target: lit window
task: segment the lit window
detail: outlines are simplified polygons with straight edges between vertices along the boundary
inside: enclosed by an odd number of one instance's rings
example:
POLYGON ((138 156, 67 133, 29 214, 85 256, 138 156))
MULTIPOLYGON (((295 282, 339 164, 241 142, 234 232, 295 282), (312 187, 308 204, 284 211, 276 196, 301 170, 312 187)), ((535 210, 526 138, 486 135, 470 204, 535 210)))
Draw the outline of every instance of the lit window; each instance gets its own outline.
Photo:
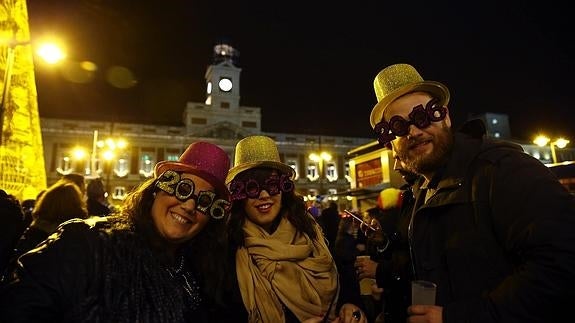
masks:
POLYGON ((115 164, 114 171, 115 175, 119 177, 125 177, 129 172, 129 160, 127 155, 123 155, 125 156, 122 156, 117 160, 115 164))
POLYGON ((317 163, 313 162, 312 162, 308 164, 307 169, 307 178, 311 181, 315 181, 319 178, 318 167, 317 163))
POLYGON ((350 169, 349 162, 345 162, 344 167, 344 175, 347 181, 350 182, 351 182, 350 169))
POLYGON ((299 177, 297 163, 295 160, 289 160, 285 163, 289 166, 294 170, 295 174, 294 180, 295 179, 296 181, 299 177))
POLYGON ((114 200, 123 200, 126 196, 126 188, 122 186, 118 186, 116 187, 115 187, 113 192, 112 197, 114 200))
POLYGON ((492 121, 492 124, 496 125, 494 124, 498 124, 498 120, 494 118, 495 119, 492 119, 491 123, 492 121))
POLYGON ((336 164, 332 162, 330 162, 326 164, 326 175, 327 179, 331 182, 336 181, 338 178, 336 164))
POLYGON ((494 135, 495 138, 500 138, 500 133, 499 132, 495 132, 494 135))
POLYGON ((328 200, 337 201, 338 199, 337 193, 337 189, 330 188, 329 190, 328 188, 328 200))
POLYGON ((154 157, 150 154, 142 154, 141 158, 140 159, 140 168, 139 173, 145 177, 145 178, 149 178, 153 176, 154 163, 154 157))
POLYGON ((71 173, 73 170, 71 162, 71 157, 68 155, 62 155, 58 163, 57 172, 63 175, 71 173))
POLYGON ((166 159, 168 161, 174 161, 174 162, 179 160, 179 155, 177 154, 167 154, 166 159))

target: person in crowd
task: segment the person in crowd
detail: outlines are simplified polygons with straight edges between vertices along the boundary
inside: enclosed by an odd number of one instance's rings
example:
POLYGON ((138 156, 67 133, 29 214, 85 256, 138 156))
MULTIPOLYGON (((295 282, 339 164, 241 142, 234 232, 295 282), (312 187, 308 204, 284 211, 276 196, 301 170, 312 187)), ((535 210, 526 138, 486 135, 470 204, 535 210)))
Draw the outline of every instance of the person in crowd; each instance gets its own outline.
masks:
MULTIPOLYGON (((409 249, 407 237, 407 231, 413 203, 413 199, 408 186, 400 189, 394 188, 387 188, 381 191, 377 200, 377 206, 367 211, 372 214, 371 226, 377 230, 364 230, 368 237, 368 249, 371 259, 358 259, 354 264, 361 278, 375 278, 378 286, 383 286, 387 276, 391 277, 383 290, 379 290, 383 295, 378 309, 379 313, 376 321, 389 323, 400 322, 405 322, 407 318, 407 307, 409 303, 411 275, 409 269, 409 249)), ((414 177, 400 168, 398 159, 395 159, 395 170, 403 174, 404 178, 410 179, 414 177)))
POLYGON ((0 237, 0 272, 4 272, 8 264, 16 243, 25 228, 24 216, 18 199, 14 196, 1 189, 0 190, 0 226, 1 230, 0 237))
POLYGON ((413 187, 415 202, 408 232, 413 278, 431 281, 437 285, 436 305, 411 305, 408 309, 409 321, 444 322, 552 322, 558 313, 567 309, 575 295, 575 197, 569 194, 544 164, 524 152, 518 145, 452 131, 448 105, 450 96, 448 88, 440 82, 424 80, 414 67, 408 64, 396 64, 384 68, 375 78, 374 85, 378 102, 371 112, 370 121, 381 143, 392 148, 407 170, 420 175, 413 187))
MULTIPOLYGON (((22 201, 21 205, 24 218, 24 225, 26 229, 32 222, 33 220, 32 212, 36 204, 37 198, 35 199, 26 199, 22 201)), ((45 190, 41 191, 44 192, 45 190)))
POLYGON ((61 179, 76 184, 80 190, 83 198, 86 193, 86 187, 85 176, 81 174, 77 173, 70 173, 62 176, 61 179))
POLYGON ((90 180, 87 186, 87 198, 88 212, 90 216, 106 216, 112 213, 113 209, 107 201, 106 194, 103 182, 100 178, 95 178, 90 180))
POLYGON ((328 242, 328 246, 333 255, 334 250, 336 237, 338 233, 338 229, 340 220, 340 216, 337 203, 331 200, 328 207, 322 210, 321 214, 317 219, 322 229, 324 235, 328 242))
POLYGON ((35 249, 20 257, 16 271, 16 279, 0 291, 0 322, 218 322, 209 318, 222 303, 225 286, 227 250, 226 221, 230 206, 229 195, 225 182, 230 163, 227 153, 218 146, 205 142, 195 142, 189 145, 178 161, 163 161, 156 164, 153 178, 143 183, 128 195, 119 213, 112 216, 68 221, 52 236, 35 249))
POLYGON ((83 198, 82 193, 77 185, 66 180, 61 179, 48 188, 42 195, 36 204, 32 212, 33 221, 30 225, 24 232, 16 244, 7 272, 11 272, 16 263, 17 258, 23 254, 33 249, 50 235, 55 232, 59 225, 69 220, 76 218, 83 219, 87 218, 86 206, 83 198))
POLYGON ((338 269, 340 280, 340 298, 344 299, 348 302, 355 304, 360 304, 365 313, 368 322, 372 322, 374 313, 373 308, 373 303, 370 295, 361 295, 360 282, 355 272, 354 265, 357 256, 365 255, 365 247, 362 240, 358 239, 358 236, 363 234, 360 230, 359 222, 348 214, 344 214, 339 223, 333 254, 338 269))
POLYGON ((227 177, 232 203, 231 213, 228 227, 237 282, 230 303, 236 305, 238 320, 250 322, 317 322, 339 318, 340 322, 366 322, 365 316, 359 307, 350 303, 345 303, 338 309, 338 271, 328 248, 320 227, 311 214, 307 213, 303 197, 296 194, 293 180, 294 172, 290 166, 281 162, 276 144, 271 138, 264 136, 248 136, 237 143, 235 151, 235 162, 227 177))

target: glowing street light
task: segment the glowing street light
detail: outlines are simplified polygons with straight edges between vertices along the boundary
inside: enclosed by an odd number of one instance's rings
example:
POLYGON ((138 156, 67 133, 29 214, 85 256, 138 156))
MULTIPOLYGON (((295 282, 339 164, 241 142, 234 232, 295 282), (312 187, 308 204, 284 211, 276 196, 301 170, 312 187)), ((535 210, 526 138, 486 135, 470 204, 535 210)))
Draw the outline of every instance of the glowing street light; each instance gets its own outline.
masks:
POLYGON ((323 194, 323 181, 322 177, 326 178, 325 174, 324 173, 324 163, 332 160, 332 155, 327 152, 323 151, 318 154, 316 153, 312 153, 308 156, 310 160, 317 163, 319 167, 319 177, 318 175, 320 185, 319 190, 320 190, 319 194, 323 194))
POLYGON ((36 52, 40 58, 41 58, 47 63, 52 65, 58 63, 64 59, 65 59, 67 55, 64 51, 61 46, 60 46, 55 43, 43 43, 39 45, 39 46, 36 52))
MULTIPOLYGON (((12 81, 13 68, 15 56, 15 47, 20 46, 30 45, 31 41, 0 40, 0 45, 5 46, 7 48, 6 52, 4 78, 2 92, 2 96, 0 102, 0 146, 4 143, 3 129, 4 125, 4 116, 9 99, 11 81, 12 81)), ((59 46, 54 43, 45 43, 40 45, 39 49, 37 53, 44 60, 50 64, 54 64, 66 57, 65 53, 59 46)))
POLYGON ((555 146, 561 149, 566 147, 566 146, 570 141, 566 139, 562 138, 559 138, 555 140, 551 140, 551 139, 543 135, 538 135, 533 141, 537 146, 543 147, 549 144, 551 150, 552 160, 553 164, 558 162, 555 149, 555 146))

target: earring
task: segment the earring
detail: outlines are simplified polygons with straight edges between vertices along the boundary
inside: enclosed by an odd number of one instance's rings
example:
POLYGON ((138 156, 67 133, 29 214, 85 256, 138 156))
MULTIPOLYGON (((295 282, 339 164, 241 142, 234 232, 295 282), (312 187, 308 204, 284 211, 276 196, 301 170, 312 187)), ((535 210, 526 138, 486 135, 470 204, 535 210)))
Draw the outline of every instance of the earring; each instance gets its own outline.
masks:
POLYGON ((155 192, 153 192, 153 197, 155 198, 157 193, 155 192))

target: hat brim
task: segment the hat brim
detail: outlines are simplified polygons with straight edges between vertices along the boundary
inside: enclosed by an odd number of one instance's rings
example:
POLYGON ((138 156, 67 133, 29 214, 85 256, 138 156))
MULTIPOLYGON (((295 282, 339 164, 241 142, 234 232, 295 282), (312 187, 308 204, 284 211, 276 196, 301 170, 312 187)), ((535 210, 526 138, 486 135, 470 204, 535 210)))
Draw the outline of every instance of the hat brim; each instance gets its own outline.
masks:
POLYGON ((383 118, 383 113, 389 104, 398 98, 408 93, 421 91, 422 92, 427 92, 439 100, 441 105, 445 106, 449 103, 450 95, 448 88, 441 83, 433 81, 424 81, 407 85, 396 90, 379 101, 372 110, 370 117, 370 123, 373 129, 383 118))
POLYGON ((295 173, 292 167, 283 163, 275 161, 253 161, 255 162, 250 162, 239 165, 230 169, 227 176, 226 180, 226 184, 229 184, 236 176, 242 172, 253 168, 260 167, 266 167, 276 169, 285 174, 288 174, 291 179, 295 174, 295 173))
POLYGON ((198 176, 205 180, 213 186, 218 194, 220 194, 222 197, 229 198, 229 192, 226 185, 218 179, 209 173, 189 166, 189 165, 181 163, 168 161, 162 161, 157 164, 154 170, 154 176, 157 177, 167 170, 172 170, 177 172, 181 172, 188 173, 198 176))

